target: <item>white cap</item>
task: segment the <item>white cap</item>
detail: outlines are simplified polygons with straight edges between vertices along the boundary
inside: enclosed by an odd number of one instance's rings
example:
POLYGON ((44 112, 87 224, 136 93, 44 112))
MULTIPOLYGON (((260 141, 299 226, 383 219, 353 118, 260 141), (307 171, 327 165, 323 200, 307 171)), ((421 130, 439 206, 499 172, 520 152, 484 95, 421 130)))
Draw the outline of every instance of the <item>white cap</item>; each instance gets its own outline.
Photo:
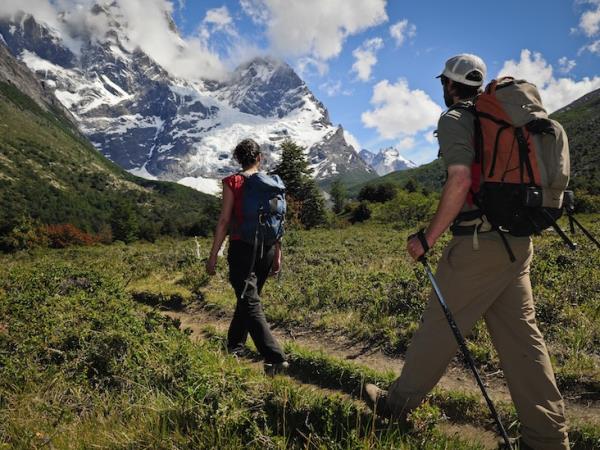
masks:
POLYGON ((459 54, 447 60, 442 74, 438 76, 439 79, 442 75, 452 80, 469 86, 481 86, 486 76, 487 70, 485 63, 480 57, 472 54, 459 54))

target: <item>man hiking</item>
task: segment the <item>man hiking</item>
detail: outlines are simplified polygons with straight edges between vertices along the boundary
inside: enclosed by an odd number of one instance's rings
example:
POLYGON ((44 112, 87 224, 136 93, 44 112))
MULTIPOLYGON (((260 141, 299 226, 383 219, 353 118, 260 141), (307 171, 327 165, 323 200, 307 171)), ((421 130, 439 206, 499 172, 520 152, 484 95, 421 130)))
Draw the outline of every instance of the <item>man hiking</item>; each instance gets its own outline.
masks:
MULTIPOLYGON (((442 294, 462 334, 468 334, 478 319, 483 316, 499 358, 521 425, 521 448, 556 450, 569 448, 563 400, 557 386, 545 342, 536 323, 529 271, 533 251, 531 237, 515 237, 492 227, 483 216, 473 220, 461 220, 477 209, 471 197, 472 186, 476 171, 472 169, 475 158, 475 128, 477 124, 472 108, 481 90, 486 73, 485 63, 476 55, 462 54, 449 59, 440 77, 448 110, 440 117, 437 130, 441 156, 447 169, 447 177, 436 213, 426 230, 408 240, 407 251, 416 261, 434 246, 439 237, 452 225, 453 238, 444 250, 438 265, 436 276, 442 294)), ((440 379, 457 350, 457 344, 443 311, 432 291, 420 326, 410 342, 401 376, 394 381, 387 392, 372 384, 365 387, 366 399, 376 411, 403 421, 410 411, 417 407, 440 379)))

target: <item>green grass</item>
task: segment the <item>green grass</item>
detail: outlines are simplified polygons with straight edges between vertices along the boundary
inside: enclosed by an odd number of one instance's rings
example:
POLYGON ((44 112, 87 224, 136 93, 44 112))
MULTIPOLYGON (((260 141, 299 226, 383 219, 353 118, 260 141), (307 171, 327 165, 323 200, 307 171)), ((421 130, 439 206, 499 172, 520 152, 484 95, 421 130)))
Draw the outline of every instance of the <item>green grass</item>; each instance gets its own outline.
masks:
MULTIPOLYGON (((390 371, 385 372, 327 355, 325 352, 310 350, 294 343, 286 343, 284 349, 291 364, 288 372, 291 376, 304 382, 313 384, 326 388, 335 389, 359 397, 365 383, 374 383, 385 389, 398 375, 390 371)), ((456 423, 470 424, 494 430, 494 425, 488 409, 481 396, 466 391, 453 391, 437 388, 427 397, 427 404, 438 408, 445 417, 456 423)), ((600 444, 600 421, 589 423, 581 420, 570 424, 569 435, 573 449, 596 449, 600 444)), ((495 405, 504 424, 509 425, 508 431, 515 435, 518 421, 513 404, 495 401, 495 405)), ((226 335, 218 332, 212 327, 208 326, 203 330, 207 338, 219 348, 225 348, 226 335)), ((254 357, 259 358, 258 354, 251 346, 254 357)))
MULTIPOLYGON (((409 260, 404 248, 408 231, 396 231, 392 227, 368 224, 341 229, 289 233, 284 243, 284 270, 280 284, 266 285, 263 295, 266 314, 271 321, 282 326, 308 328, 325 332, 340 333, 393 354, 403 354, 418 325, 430 288, 422 269, 409 260)), ((550 348, 561 386, 580 384, 597 391, 600 383, 600 253, 580 236, 576 238, 582 247, 576 252, 570 252, 554 234, 547 233, 535 241, 536 252, 531 274, 539 324, 550 348)), ((205 304, 228 311, 233 308, 234 298, 226 279, 226 268, 221 266, 221 273, 205 288, 205 304)), ((484 325, 480 321, 475 328, 469 344, 478 361, 491 370, 498 368, 498 360, 484 325)), ((600 235, 600 228, 597 217, 591 216, 586 222, 594 234, 600 235)), ((444 242, 435 248, 431 261, 435 263, 444 242)))
MULTIPOLYGON (((403 354, 419 322, 430 288, 422 269, 410 261, 404 250, 407 231, 398 231, 389 226, 368 224, 332 230, 292 231, 284 239, 284 268, 280 281, 270 280, 263 291, 263 302, 269 321, 280 326, 344 335, 348 338, 392 354, 403 354)), ((531 275, 539 325, 546 338, 561 387, 577 386, 587 392, 598 392, 600 381, 600 253, 579 235, 577 239, 581 247, 577 252, 570 252, 553 233, 535 239, 535 254, 531 275)), ((167 302, 177 293, 181 304, 193 303, 230 313, 236 301, 227 279, 226 261, 220 257, 217 276, 208 279, 195 255, 195 243, 190 240, 164 240, 157 244, 116 245, 108 247, 74 248, 53 252, 34 252, 35 257, 52 261, 56 258, 68 260, 104 271, 106 266, 126 280, 128 292, 146 295, 151 304, 167 302)), ((498 360, 483 322, 479 322, 469 340, 469 347, 485 370, 497 370, 498 360)), ((581 218, 594 234, 600 235, 598 215, 581 218)), ((201 241, 201 259, 207 257, 210 243, 207 239, 201 241)), ((29 260, 32 256, 22 253, 1 259, 29 260)), ((431 261, 434 265, 444 242, 435 248, 431 261)))
POLYGON ((361 449, 390 448, 474 449, 479 446, 445 437, 430 427, 411 434, 375 421, 365 406, 339 394, 326 394, 279 377, 271 379, 212 348, 210 344, 194 343, 177 327, 177 323, 131 300, 126 289, 126 280, 109 267, 86 267, 66 261, 74 254, 65 252, 62 260, 41 256, 33 260, 21 257, 2 266, 0 286, 0 448, 153 448, 304 448, 361 449))
MULTIPOLYGON (((8 448, 32 448, 50 439, 55 448, 83 448, 94 442, 113 448, 169 448, 304 447, 308 439, 315 448, 427 448, 457 448, 427 424, 436 422, 436 407, 454 421, 489 424, 489 418, 477 395, 435 391, 422 414, 426 434, 398 434, 397 430, 369 432, 368 411, 347 397, 312 390, 283 379, 270 380, 222 355, 213 344, 194 344, 173 323, 130 299, 135 295, 144 295, 147 304, 169 306, 191 304, 230 312, 234 303, 224 259, 219 259, 218 276, 208 279, 195 255, 195 241, 169 239, 153 244, 116 245, 23 252, 0 256, 0 331, 0 352, 0 441, 8 448), (290 423, 313 425, 291 432, 290 423)), ((264 306, 270 321, 294 329, 309 329, 314 333, 336 333, 391 353, 402 354, 417 325, 429 288, 421 269, 410 262, 403 251, 407 231, 397 231, 390 226, 367 224, 334 230, 292 231, 285 238, 284 272, 280 284, 270 280, 264 291, 264 306)), ((571 254, 552 233, 536 239, 537 256, 531 269, 540 327, 546 336, 562 387, 598 392, 599 254, 580 238, 581 250, 571 254)), ((300 380, 354 394, 364 379, 386 385, 393 376, 288 346, 300 380)), ((484 370, 495 370, 498 362, 483 326, 479 324, 469 344, 484 370)), ((598 443, 598 427, 576 424, 573 440, 598 443)), ((600 231, 597 215, 581 218, 595 234, 600 231)), ((207 257, 210 241, 201 240, 200 259, 207 257)), ((507 418, 513 417, 509 406, 505 404, 507 418)), ((440 254, 437 247, 431 262, 440 254)))

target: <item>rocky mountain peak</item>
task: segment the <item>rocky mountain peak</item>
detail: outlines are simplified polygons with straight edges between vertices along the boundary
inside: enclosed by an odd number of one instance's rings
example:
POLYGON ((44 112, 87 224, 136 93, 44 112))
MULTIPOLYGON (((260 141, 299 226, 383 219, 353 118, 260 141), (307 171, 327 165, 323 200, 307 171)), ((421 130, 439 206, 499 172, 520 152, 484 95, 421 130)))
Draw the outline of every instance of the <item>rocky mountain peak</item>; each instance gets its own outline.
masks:
POLYGON ((411 161, 403 157, 398 149, 394 147, 389 147, 382 149, 376 154, 364 149, 359 154, 363 161, 372 167, 376 171, 378 175, 382 176, 395 171, 404 170, 416 167, 418 166, 411 161))
POLYGON ((288 64, 283 61, 269 57, 256 57, 238 66, 227 81, 217 85, 217 96, 242 112, 267 118, 272 117, 283 118, 294 110, 300 109, 309 101, 316 104, 321 116, 318 121, 324 125, 330 125, 328 113, 324 106, 314 97, 304 82, 288 64))
POLYGON ((286 62, 270 57, 256 57, 242 64, 224 81, 189 79, 174 76, 137 46, 130 46, 128 26, 117 2, 98 2, 91 10, 97 17, 97 28, 106 32, 105 39, 96 31, 90 32, 97 38, 79 39, 79 50, 71 51, 72 35, 63 36, 30 18, 23 21, 0 20, 0 34, 4 35, 9 50, 42 79, 50 91, 74 115, 81 130, 104 155, 131 172, 145 177, 177 181, 203 189, 237 168, 231 157, 231 149, 243 138, 252 137, 264 148, 267 160, 277 163, 280 143, 289 138, 304 147, 318 179, 350 172, 371 175, 371 171, 345 141, 342 128, 331 125, 327 109, 315 97, 304 82, 286 62))

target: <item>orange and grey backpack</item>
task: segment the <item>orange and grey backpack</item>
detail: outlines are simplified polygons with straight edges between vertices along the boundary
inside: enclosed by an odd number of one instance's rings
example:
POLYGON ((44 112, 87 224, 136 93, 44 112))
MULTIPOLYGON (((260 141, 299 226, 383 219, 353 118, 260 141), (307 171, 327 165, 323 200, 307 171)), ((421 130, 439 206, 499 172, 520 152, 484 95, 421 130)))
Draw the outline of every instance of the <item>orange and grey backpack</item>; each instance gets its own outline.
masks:
MULTIPOLYGON (((468 109, 475 117, 475 132, 474 136, 475 158, 472 168, 472 186, 469 199, 501 235, 512 259, 512 254, 503 233, 515 236, 528 236, 539 233, 552 226, 573 249, 573 244, 556 223, 563 211, 563 201, 569 180, 570 171, 569 148, 566 133, 558 122, 549 118, 543 106, 537 87, 527 81, 506 77, 491 82, 468 109)), ((566 197, 571 200, 571 193, 566 197)))

